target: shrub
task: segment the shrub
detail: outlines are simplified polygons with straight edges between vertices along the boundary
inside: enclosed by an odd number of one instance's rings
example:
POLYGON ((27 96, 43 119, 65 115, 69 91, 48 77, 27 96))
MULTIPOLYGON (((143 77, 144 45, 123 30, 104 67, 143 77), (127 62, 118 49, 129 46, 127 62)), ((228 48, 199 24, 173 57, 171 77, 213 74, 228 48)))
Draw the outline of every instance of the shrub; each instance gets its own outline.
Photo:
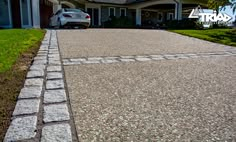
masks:
POLYGON ((198 23, 196 19, 185 19, 178 21, 179 20, 174 20, 165 22, 166 26, 167 24, 168 29, 201 29, 202 27, 201 23, 198 23))
POLYGON ((129 28, 134 27, 132 20, 127 17, 116 17, 112 16, 114 17, 110 17, 108 21, 104 22, 104 27, 107 28, 129 28))

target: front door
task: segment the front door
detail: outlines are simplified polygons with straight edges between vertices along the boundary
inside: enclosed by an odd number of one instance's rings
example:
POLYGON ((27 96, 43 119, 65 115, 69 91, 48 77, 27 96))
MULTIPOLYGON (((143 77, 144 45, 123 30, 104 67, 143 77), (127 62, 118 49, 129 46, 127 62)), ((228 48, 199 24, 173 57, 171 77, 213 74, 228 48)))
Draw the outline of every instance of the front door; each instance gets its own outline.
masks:
POLYGON ((20 0, 20 4, 21 18, 21 24, 22 28, 28 28, 32 27, 31 14, 31 4, 30 0, 20 0))
POLYGON ((91 17, 91 25, 95 27, 99 26, 99 8, 87 8, 87 12, 91 17))

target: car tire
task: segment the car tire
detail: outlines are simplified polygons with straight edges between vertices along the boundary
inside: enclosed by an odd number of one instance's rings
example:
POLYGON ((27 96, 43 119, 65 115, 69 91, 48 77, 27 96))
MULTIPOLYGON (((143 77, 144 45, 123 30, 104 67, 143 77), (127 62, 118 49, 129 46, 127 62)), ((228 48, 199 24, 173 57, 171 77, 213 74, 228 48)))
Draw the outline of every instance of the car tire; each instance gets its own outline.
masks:
POLYGON ((83 26, 80 27, 83 29, 88 29, 88 27, 83 25, 83 26))

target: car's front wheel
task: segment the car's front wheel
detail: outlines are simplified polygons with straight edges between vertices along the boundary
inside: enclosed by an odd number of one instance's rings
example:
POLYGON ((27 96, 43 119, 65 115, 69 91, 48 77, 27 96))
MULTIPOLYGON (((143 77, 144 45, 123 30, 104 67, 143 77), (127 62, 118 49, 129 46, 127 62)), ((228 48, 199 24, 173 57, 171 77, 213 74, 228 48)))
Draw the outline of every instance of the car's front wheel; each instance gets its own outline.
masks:
POLYGON ((83 29, 87 29, 89 27, 84 25, 83 25, 79 26, 83 29))

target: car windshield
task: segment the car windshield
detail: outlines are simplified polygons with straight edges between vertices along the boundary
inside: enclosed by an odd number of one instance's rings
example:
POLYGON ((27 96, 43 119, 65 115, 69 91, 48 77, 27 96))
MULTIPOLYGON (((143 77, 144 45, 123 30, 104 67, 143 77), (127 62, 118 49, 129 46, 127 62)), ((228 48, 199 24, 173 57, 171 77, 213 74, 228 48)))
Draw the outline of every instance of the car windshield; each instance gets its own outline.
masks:
POLYGON ((81 12, 81 10, 79 9, 65 9, 65 12, 81 12))

